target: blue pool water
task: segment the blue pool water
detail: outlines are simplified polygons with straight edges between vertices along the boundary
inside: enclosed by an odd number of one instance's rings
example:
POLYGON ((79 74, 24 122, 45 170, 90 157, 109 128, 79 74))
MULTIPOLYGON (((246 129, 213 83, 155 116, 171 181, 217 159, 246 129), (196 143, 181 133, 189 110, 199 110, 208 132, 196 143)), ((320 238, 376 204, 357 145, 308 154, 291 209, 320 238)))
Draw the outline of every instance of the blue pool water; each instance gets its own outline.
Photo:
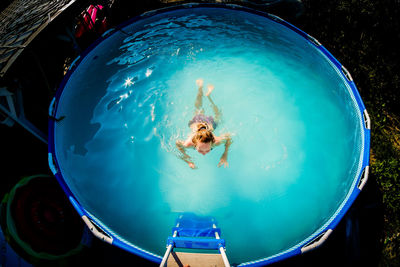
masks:
MULTIPOLYGON (((287 28, 264 17, 241 11, 223 10, 212 8, 198 8, 190 10, 178 10, 146 18, 124 28, 122 32, 114 34, 101 43, 84 58, 67 82, 58 103, 56 117, 66 116, 55 128, 56 157, 66 183, 83 207, 110 229, 129 242, 158 255, 163 255, 167 238, 178 214, 187 212, 216 217, 227 244, 229 262, 238 263, 268 257, 288 249, 303 241, 319 229, 333 216, 347 196, 361 168, 362 127, 360 117, 346 83, 326 57, 310 43, 287 28), (228 155, 229 168, 217 168, 224 147, 218 147, 205 156, 193 150, 189 151, 199 169, 192 170, 179 158, 175 143, 176 139, 185 139, 190 131, 187 125, 192 118, 197 90, 195 82, 199 78, 216 87, 211 96, 223 114, 223 122, 216 128, 215 134, 232 133, 233 142, 228 155)), ((206 114, 214 114, 206 98, 204 104, 206 114)))

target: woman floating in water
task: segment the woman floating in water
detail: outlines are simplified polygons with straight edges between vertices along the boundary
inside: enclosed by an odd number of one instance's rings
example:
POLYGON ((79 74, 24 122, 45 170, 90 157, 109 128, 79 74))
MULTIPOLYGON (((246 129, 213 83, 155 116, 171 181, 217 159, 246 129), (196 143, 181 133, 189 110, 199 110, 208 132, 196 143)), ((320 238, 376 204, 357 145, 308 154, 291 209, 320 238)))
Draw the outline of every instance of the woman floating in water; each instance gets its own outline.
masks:
POLYGON ((198 92, 195 103, 195 115, 188 125, 192 130, 192 132, 186 140, 177 140, 176 143, 177 147, 182 154, 181 158, 193 169, 196 167, 189 155, 186 155, 185 148, 194 148, 201 154, 205 155, 215 147, 224 143, 225 145, 225 149, 218 164, 218 167, 222 166, 227 167, 228 165, 227 159, 229 146, 231 145, 232 141, 229 133, 222 134, 221 136, 215 136, 213 133, 221 119, 221 113, 212 100, 210 94, 214 89, 214 85, 208 85, 208 90, 206 95, 210 102, 215 115, 215 119, 211 116, 206 116, 202 107, 203 91, 203 80, 199 79, 196 82, 198 88, 198 92))

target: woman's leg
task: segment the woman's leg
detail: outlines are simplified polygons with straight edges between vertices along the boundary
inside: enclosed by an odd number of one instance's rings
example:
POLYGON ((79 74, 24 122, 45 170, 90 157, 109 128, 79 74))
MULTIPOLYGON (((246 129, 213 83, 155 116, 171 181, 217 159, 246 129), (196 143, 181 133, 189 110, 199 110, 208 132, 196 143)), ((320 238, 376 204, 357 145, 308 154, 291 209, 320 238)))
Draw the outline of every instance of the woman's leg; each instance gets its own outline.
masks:
POLYGON ((214 86, 212 85, 208 85, 208 90, 206 94, 207 97, 211 104, 213 110, 215 114, 215 119, 214 119, 216 124, 218 124, 220 122, 221 118, 221 112, 215 104, 213 100, 212 100, 210 95, 213 90, 214 90, 214 86))
POLYGON ((203 81, 202 79, 198 79, 197 81, 196 79, 196 83, 198 87, 198 91, 195 103, 196 113, 196 114, 200 112, 202 107, 203 89, 203 81))

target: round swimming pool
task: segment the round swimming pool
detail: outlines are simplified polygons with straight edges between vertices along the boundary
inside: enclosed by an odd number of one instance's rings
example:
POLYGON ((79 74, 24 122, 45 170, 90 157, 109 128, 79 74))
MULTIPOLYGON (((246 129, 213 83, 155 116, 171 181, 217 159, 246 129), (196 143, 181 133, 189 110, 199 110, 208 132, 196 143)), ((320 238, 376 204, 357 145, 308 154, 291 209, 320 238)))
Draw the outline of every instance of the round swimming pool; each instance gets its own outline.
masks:
MULTIPOLYGON (((106 34, 82 55, 71 68, 59 89, 50 113, 60 121, 50 120, 49 156, 51 168, 80 214, 88 217, 113 239, 112 243, 157 262, 165 250, 165 242, 178 215, 186 212, 215 217, 227 244, 227 254, 230 262, 260 264, 271 262, 305 251, 325 238, 336 225, 360 191, 368 175, 369 141, 368 116, 351 77, 335 58, 313 38, 277 17, 236 6, 189 5, 145 14, 106 34), (222 120, 214 131, 216 135, 230 132, 233 142, 228 152, 228 168, 216 167, 225 148, 220 146, 204 156, 193 150, 188 152, 198 168, 194 170, 181 160, 175 142, 189 135, 188 121, 192 120, 197 89, 196 80, 200 78, 215 87, 211 97, 222 112, 222 120)), ((209 102, 204 98, 204 110, 207 115, 214 115, 209 102)))

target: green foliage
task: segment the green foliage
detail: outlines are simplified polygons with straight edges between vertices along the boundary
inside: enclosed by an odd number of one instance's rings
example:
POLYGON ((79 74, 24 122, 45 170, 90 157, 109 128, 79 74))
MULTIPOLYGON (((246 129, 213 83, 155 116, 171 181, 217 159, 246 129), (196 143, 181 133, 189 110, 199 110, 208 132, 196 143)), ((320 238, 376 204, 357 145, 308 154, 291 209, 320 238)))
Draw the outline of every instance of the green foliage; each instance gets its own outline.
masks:
POLYGON ((303 16, 295 24, 319 40, 351 73, 372 120, 371 143, 371 160, 370 165, 383 196, 384 212, 384 234, 381 266, 400 266, 400 149, 400 113, 399 109, 400 69, 400 55, 398 47, 400 42, 400 1, 392 0, 371 1, 367 0, 345 0, 331 1, 303 0, 305 11, 303 16))
POLYGON ((390 115, 384 113, 380 115, 378 112, 374 117, 376 127, 372 134, 372 144, 373 159, 371 162, 372 171, 376 176, 380 189, 383 194, 384 214, 385 219, 384 226, 383 254, 381 266, 400 266, 400 222, 399 218, 400 210, 400 150, 399 146, 400 134, 399 128, 400 124, 398 120, 393 118, 394 114, 390 115))

